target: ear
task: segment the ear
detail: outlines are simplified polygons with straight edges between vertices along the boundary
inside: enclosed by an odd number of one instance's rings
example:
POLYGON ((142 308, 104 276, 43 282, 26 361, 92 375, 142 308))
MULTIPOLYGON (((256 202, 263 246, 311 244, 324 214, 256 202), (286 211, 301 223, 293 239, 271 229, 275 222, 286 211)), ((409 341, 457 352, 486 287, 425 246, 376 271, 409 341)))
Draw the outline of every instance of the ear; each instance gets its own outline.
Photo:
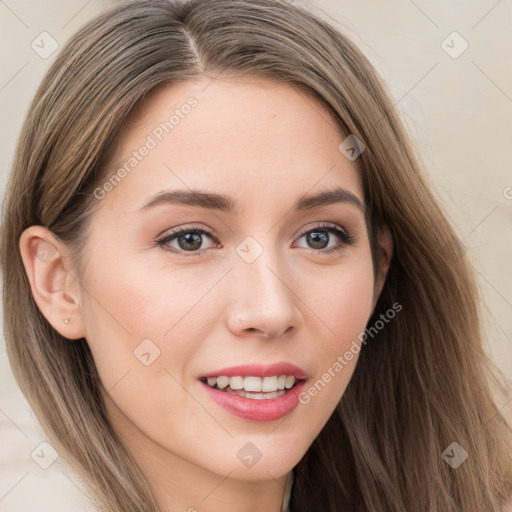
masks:
POLYGON ((393 240, 388 226, 385 223, 377 232, 377 238, 379 249, 381 253, 380 264, 377 275, 375 277, 374 292, 372 306, 372 314, 384 286, 385 281, 391 262, 393 251, 393 240))
POLYGON ((75 277, 68 269, 68 253, 65 245, 49 230, 42 226, 31 226, 22 233, 19 244, 22 259, 34 299, 39 309, 54 329, 64 337, 70 339, 79 339, 85 336, 80 308, 80 286, 75 277))

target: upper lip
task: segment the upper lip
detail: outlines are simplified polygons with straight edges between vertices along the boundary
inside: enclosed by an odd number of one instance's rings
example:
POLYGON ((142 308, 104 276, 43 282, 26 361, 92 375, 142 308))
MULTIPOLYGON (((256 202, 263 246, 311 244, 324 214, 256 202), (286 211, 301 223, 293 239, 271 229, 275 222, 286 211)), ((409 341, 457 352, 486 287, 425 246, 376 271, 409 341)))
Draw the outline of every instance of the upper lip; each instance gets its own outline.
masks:
POLYGON ((286 362, 278 362, 270 365, 256 364, 242 365, 225 368, 206 373, 201 377, 212 377, 225 376, 229 377, 238 376, 252 376, 265 377, 285 375, 289 376, 293 376, 299 379, 307 379, 307 372, 301 368, 293 364, 286 362))

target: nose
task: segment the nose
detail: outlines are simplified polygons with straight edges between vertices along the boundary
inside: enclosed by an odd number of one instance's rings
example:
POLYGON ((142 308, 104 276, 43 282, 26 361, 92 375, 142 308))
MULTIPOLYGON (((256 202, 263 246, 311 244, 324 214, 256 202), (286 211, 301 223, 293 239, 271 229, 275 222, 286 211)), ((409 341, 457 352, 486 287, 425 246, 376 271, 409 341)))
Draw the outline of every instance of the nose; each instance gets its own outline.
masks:
POLYGON ((250 264, 241 259, 236 261, 234 270, 230 274, 230 284, 231 306, 228 311, 227 324, 231 332, 238 336, 250 336, 274 338, 297 331, 303 323, 303 315, 297 306, 301 303, 300 298, 294 293, 292 280, 290 272, 285 272, 283 265, 277 265, 277 259, 270 256, 266 251, 250 264))

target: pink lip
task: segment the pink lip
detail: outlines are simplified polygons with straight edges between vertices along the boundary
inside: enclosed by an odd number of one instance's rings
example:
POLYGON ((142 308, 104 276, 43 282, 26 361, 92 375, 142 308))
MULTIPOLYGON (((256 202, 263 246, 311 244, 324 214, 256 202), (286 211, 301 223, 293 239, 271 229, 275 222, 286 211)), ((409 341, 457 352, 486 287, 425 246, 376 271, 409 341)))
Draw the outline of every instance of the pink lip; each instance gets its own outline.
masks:
POLYGON ((217 390, 200 381, 201 384, 214 402, 233 414, 241 418, 252 421, 275 421, 285 416, 294 410, 297 406, 299 402, 299 396, 306 384, 306 381, 302 380, 289 390, 282 396, 277 398, 257 400, 231 394, 223 391, 217 390))
POLYGON ((285 375, 292 375, 301 381, 308 378, 307 372, 295 365, 285 362, 281 362, 265 366, 260 364, 242 365, 221 369, 206 373, 201 377, 212 377, 225 376, 229 377, 238 376, 250 376, 265 377, 285 375))

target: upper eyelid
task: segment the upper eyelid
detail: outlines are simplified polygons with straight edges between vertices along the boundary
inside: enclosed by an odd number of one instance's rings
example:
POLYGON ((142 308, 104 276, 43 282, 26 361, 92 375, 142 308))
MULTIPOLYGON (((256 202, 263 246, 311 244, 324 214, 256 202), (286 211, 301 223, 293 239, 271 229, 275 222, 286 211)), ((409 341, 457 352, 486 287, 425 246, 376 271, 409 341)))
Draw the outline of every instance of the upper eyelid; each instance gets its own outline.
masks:
MULTIPOLYGON (((180 228, 177 228, 170 232, 165 233, 162 235, 158 236, 156 242, 160 244, 170 239, 174 239, 182 233, 197 231, 208 236, 216 243, 220 243, 219 239, 213 232, 211 228, 206 229, 198 226, 191 225, 180 228)), ((311 231, 318 229, 320 232, 322 229, 327 230, 330 228, 334 231, 341 231, 350 239, 355 239, 354 235, 344 227, 335 223, 328 221, 318 221, 315 225, 308 227, 302 229, 296 236, 297 239, 301 238, 311 231)), ((190 255, 198 254, 206 250, 206 249, 195 251, 191 251, 190 255)), ((340 238, 340 234, 332 233, 339 238, 340 238)), ((342 239, 342 244, 347 243, 342 239)))
MULTIPOLYGON (((173 236, 175 236, 183 232, 195 231, 199 231, 208 235, 215 239, 218 239, 211 228, 205 228, 197 226, 191 225, 181 228, 177 228, 168 232, 164 231, 163 234, 157 236, 157 239, 161 240, 173 236)), ((348 234, 348 230, 344 227, 335 223, 328 221, 319 221, 314 225, 300 230, 297 236, 303 236, 310 231, 315 229, 328 228, 338 229, 343 231, 348 234)))
POLYGON ((344 227, 338 224, 332 222, 326 221, 324 222, 320 222, 310 227, 306 228, 305 228, 299 232, 300 236, 302 236, 306 233, 312 230, 317 229, 321 230, 323 228, 331 228, 343 231, 346 233, 348 233, 347 229, 344 227))

